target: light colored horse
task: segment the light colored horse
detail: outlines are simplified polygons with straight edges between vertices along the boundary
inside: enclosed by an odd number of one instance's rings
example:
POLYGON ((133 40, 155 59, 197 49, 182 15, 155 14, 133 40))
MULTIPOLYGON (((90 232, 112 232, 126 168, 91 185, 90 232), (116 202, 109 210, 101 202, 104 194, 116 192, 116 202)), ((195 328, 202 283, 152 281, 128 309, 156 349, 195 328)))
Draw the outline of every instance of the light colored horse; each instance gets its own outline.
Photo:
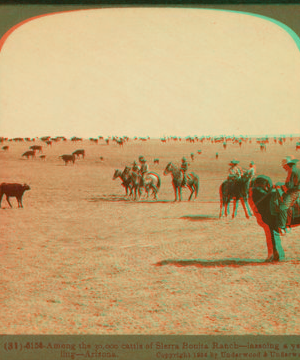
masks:
POLYGON ((199 177, 195 173, 191 173, 187 174, 186 179, 186 183, 187 184, 183 185, 183 172, 175 165, 171 162, 166 166, 164 173, 164 175, 166 175, 171 174, 172 178, 172 184, 174 189, 175 195, 175 201, 177 201, 179 196, 179 201, 181 201, 181 195, 182 187, 188 187, 191 192, 190 196, 188 200, 190 201, 192 197, 192 196, 195 192, 195 198, 197 197, 199 189, 199 177))
POLYGON ((157 200, 157 195, 161 185, 161 180, 158 174, 151 172, 145 174, 144 182, 141 175, 133 171, 129 167, 125 167, 124 171, 116 170, 114 174, 113 179, 114 180, 119 177, 123 182, 122 184, 125 188, 126 192, 126 196, 128 196, 128 190, 130 190, 129 196, 133 195, 134 191, 134 199, 136 200, 141 197, 141 189, 144 188, 146 192, 148 199, 149 195, 149 191, 152 190, 153 197, 157 200))

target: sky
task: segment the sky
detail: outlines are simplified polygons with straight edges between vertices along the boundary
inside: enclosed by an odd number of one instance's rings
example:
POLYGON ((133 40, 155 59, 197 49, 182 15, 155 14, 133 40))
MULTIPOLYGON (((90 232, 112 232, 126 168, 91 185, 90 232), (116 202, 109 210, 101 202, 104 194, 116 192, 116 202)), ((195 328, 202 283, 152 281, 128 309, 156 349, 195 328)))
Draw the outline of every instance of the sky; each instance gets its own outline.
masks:
POLYGON ((117 8, 66 12, 37 18, 25 23, 10 34, 0 51, 0 136, 10 137, 61 136, 95 137, 100 136, 147 136, 151 137, 201 135, 245 135, 292 134, 300 133, 300 53, 296 43, 287 31, 273 22, 244 13, 199 9, 169 8, 117 8))

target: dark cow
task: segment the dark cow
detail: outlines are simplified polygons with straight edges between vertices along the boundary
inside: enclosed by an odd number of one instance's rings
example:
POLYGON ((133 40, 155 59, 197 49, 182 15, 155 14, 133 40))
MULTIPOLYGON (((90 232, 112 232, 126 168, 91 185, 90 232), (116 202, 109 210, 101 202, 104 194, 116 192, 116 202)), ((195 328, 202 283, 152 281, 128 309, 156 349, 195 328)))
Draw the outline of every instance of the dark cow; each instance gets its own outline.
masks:
POLYGON ((34 146, 30 146, 30 149, 35 151, 39 151, 37 152, 42 153, 42 146, 38 145, 32 145, 34 146))
MULTIPOLYGON (((46 146, 52 146, 52 141, 50 140, 48 140, 44 142, 48 145, 46 146)), ((53 141, 55 141, 54 139, 53 141)))
POLYGON ((23 156, 21 157, 25 157, 24 156, 28 159, 29 159, 30 155, 32 159, 35 158, 35 151, 30 150, 32 151, 27 151, 21 155, 23 156))
POLYGON ((65 163, 66 166, 67 164, 67 163, 72 161, 74 165, 75 161, 75 155, 73 154, 71 155, 61 155, 60 158, 62 158, 65 163))
POLYGON ((296 150, 297 152, 299 148, 300 150, 300 142, 297 142, 296 145, 296 150))
POLYGON ((4 146, 1 148, 5 151, 8 151, 9 150, 9 146, 4 146))
POLYGON ((80 149, 78 150, 77 150, 72 153, 73 155, 78 157, 79 158, 81 154, 82 158, 86 157, 85 156, 85 150, 81 149, 80 149))
POLYGON ((22 207, 23 209, 22 199, 23 195, 26 190, 30 190, 30 186, 26 184, 10 183, 2 183, 0 186, 0 208, 1 206, 2 198, 4 194, 6 195, 6 199, 10 207, 12 208, 12 206, 9 200, 10 197, 16 197, 16 198, 18 202, 18 207, 22 207))
POLYGON ((46 156, 47 155, 41 155, 38 157, 42 160, 45 160, 46 156))

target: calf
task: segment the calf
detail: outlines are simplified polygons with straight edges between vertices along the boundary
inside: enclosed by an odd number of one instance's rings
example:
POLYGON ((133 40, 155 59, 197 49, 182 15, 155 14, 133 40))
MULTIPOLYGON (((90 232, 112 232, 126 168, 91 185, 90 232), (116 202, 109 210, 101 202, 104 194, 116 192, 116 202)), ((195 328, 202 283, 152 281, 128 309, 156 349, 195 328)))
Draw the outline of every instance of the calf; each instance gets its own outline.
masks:
POLYGON ((9 147, 10 146, 4 146, 1 148, 5 151, 8 151, 9 147))
POLYGON ((77 150, 72 153, 72 155, 77 156, 79 159, 80 154, 81 155, 83 159, 85 156, 85 150, 81 149, 79 150, 77 150))
POLYGON ((42 154, 42 146, 38 145, 37 145, 30 146, 30 149, 36 151, 38 150, 40 154, 41 152, 42 154))
POLYGON ((67 164, 67 163, 72 161, 74 165, 75 161, 75 155, 73 154, 71 155, 61 155, 60 158, 62 158, 65 163, 66 166, 67 164))
POLYGON ((23 195, 26 190, 30 190, 30 186, 26 184, 10 183, 2 183, 0 186, 0 208, 1 206, 2 198, 4 194, 6 195, 6 199, 11 208, 12 208, 12 206, 9 200, 10 197, 16 197, 16 198, 18 202, 18 207, 22 207, 23 209, 22 198, 23 195))
POLYGON ((26 152, 22 154, 22 158, 23 156, 27 157, 28 160, 31 155, 32 160, 35 156, 35 151, 26 151, 26 152))

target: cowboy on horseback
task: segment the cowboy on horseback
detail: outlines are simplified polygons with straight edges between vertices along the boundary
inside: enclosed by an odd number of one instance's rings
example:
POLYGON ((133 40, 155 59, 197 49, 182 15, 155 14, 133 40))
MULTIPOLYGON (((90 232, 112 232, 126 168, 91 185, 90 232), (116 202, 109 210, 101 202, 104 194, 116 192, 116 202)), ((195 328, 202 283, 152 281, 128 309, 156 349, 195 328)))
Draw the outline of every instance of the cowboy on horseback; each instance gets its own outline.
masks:
POLYGON ((139 157, 139 162, 141 163, 140 170, 140 174, 142 178, 141 183, 141 187, 145 186, 145 177, 146 175, 149 171, 149 167, 147 163, 146 164, 147 160, 142 156, 139 157))
POLYGON ((182 158, 181 170, 183 174, 183 177, 182 186, 185 186, 187 182, 187 180, 186 173, 188 169, 188 165, 187 161, 185 157, 182 158))
POLYGON ((239 162, 240 161, 234 160, 232 160, 229 164, 230 168, 229 169, 228 180, 231 181, 235 182, 236 180, 240 179, 243 173, 243 172, 240 166, 238 166, 239 162))
POLYGON ((136 173, 139 173, 140 171, 140 167, 138 166, 136 161, 134 161, 132 165, 134 165, 132 167, 132 171, 136 173))
POLYGON ((277 224, 281 235, 285 235, 287 231, 287 226, 290 226, 292 218, 292 208, 294 204, 298 198, 300 194, 300 169, 296 168, 296 163, 300 160, 287 156, 282 162, 282 167, 286 170, 288 174, 284 185, 280 187, 283 192, 282 200, 279 206, 279 213, 277 219, 277 224))

